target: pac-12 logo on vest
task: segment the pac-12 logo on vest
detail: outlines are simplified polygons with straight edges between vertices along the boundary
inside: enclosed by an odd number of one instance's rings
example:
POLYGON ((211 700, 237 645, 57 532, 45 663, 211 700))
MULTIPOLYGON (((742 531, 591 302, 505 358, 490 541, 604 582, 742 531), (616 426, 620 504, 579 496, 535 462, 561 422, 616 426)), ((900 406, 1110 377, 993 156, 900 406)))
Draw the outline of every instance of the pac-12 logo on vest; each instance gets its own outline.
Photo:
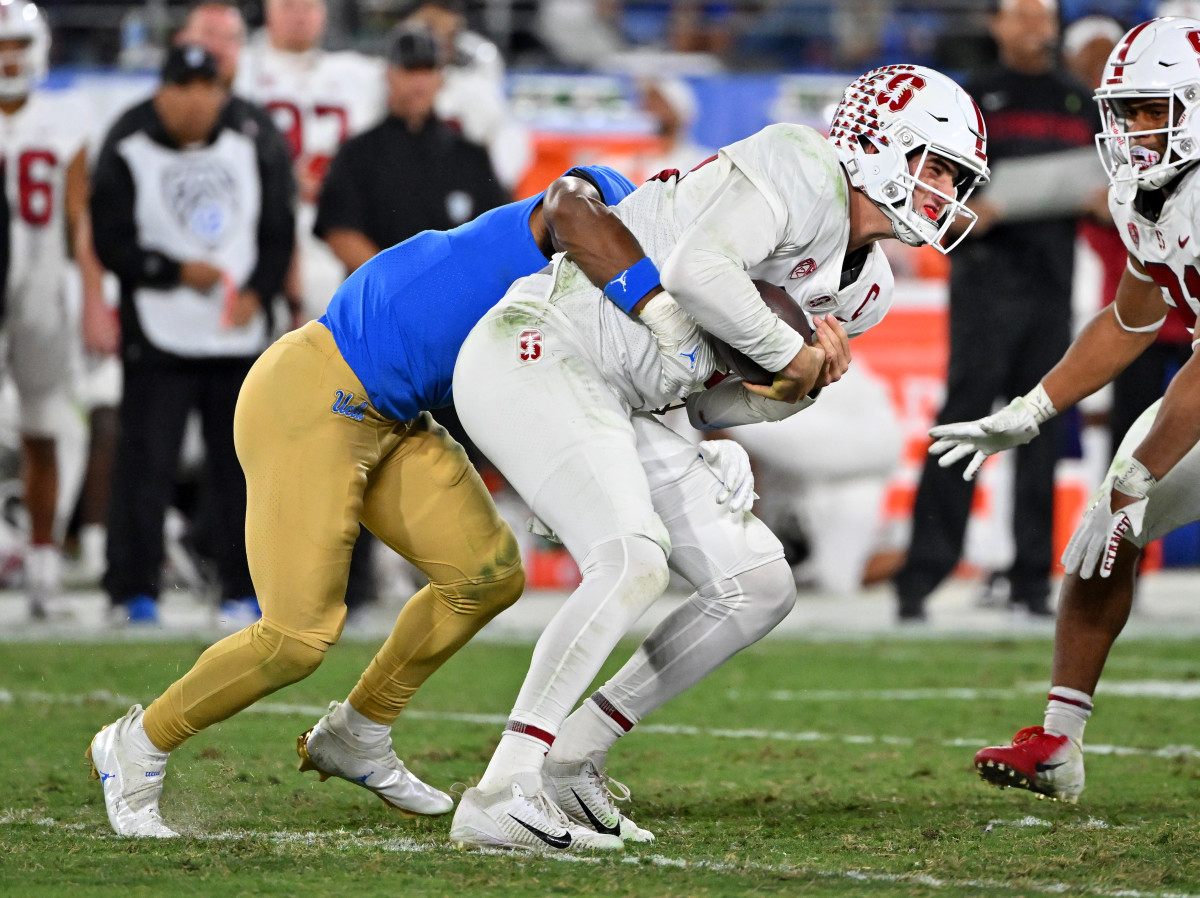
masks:
POLYGON ((518 337, 518 353, 521 361, 529 363, 538 361, 543 355, 544 338, 540 330, 529 328, 521 331, 518 337))
POLYGON ((331 411, 357 421, 362 421, 368 404, 366 400, 356 405, 353 404, 354 393, 337 390, 335 394, 335 399, 331 411))
POLYGON ((181 226, 210 250, 218 249, 233 231, 231 225, 240 208, 235 178, 218 161, 211 159, 186 159, 165 169, 162 176, 164 193, 168 206, 181 226))

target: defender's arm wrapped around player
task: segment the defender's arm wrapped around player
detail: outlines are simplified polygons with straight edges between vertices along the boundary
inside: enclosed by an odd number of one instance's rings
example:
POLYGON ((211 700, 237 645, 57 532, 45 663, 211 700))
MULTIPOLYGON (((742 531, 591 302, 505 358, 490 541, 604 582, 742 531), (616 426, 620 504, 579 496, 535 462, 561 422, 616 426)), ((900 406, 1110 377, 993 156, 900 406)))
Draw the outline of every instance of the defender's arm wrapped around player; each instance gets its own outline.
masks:
MULTIPOLYGON (((717 334, 781 377, 771 387, 745 386, 767 398, 797 401, 814 388, 833 382, 843 374, 849 361, 848 341, 838 326, 818 320, 818 346, 806 348, 802 337, 777 318, 761 300, 739 257, 756 261, 766 256, 778 241, 776 218, 767 201, 736 168, 729 176, 730 188, 681 240, 686 258, 700 261, 694 276, 679 276, 679 287, 690 300, 685 312, 664 287, 665 274, 661 276, 636 239, 604 203, 593 185, 581 178, 562 177, 548 188, 542 211, 555 248, 567 252, 592 283, 603 289, 606 296, 628 313, 639 314, 658 339, 666 367, 679 366, 678 377, 684 383, 711 358, 712 349, 703 331, 717 334), (728 229, 743 239, 731 249, 728 237, 717 237, 728 225, 710 230, 700 226, 704 220, 718 221, 738 213, 739 227, 728 229), (679 362, 680 350, 699 352, 704 358, 689 367, 679 362)), ((683 271, 689 267, 684 262, 674 263, 681 253, 678 246, 668 263, 683 271)))

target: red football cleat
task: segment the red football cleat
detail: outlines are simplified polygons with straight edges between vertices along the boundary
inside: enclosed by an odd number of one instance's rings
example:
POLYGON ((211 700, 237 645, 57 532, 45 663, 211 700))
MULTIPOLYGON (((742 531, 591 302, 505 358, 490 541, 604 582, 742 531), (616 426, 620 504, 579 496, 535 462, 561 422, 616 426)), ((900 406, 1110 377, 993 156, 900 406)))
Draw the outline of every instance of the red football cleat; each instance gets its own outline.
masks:
POLYGON ((1076 803, 1084 787, 1085 774, 1081 747, 1066 736, 1047 734, 1041 726, 1023 728, 1014 737, 1011 745, 986 747, 975 754, 975 765, 980 777, 1002 788, 1012 787, 1026 789, 1037 794, 1070 803, 1076 803))

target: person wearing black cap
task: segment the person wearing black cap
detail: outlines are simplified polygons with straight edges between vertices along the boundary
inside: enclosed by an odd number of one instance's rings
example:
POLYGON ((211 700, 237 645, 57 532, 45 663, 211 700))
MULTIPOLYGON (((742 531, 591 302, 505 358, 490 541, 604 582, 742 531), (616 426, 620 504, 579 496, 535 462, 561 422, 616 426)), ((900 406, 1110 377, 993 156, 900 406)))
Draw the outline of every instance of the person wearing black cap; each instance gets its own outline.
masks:
POLYGON ((434 102, 442 82, 443 57, 431 30, 403 26, 392 33, 387 60, 388 116, 382 123, 345 143, 332 163, 319 198, 314 233, 325 240, 350 272, 381 250, 425 230, 447 230, 510 200, 497 180, 485 150, 467 140, 434 114, 434 102))
MULTIPOLYGON (((510 198, 495 176, 486 149, 470 141, 437 117, 433 107, 442 83, 443 51, 429 29, 402 27, 395 29, 389 42, 386 74, 388 116, 380 124, 344 143, 331 164, 318 200, 314 233, 326 243, 350 273, 380 251, 425 230, 446 230, 462 224, 487 210, 508 202, 510 198)), ((356 547, 347 604, 356 609, 365 605, 373 590, 369 579, 374 539, 364 531, 356 547)), ((450 408, 439 412, 438 421, 473 452, 450 408)))
POLYGON ((198 45, 176 45, 169 50, 156 94, 124 113, 106 136, 93 177, 91 204, 97 254, 120 281, 121 351, 124 383, 111 503, 105 587, 121 620, 155 623, 163 552, 163 526, 187 416, 194 407, 201 414, 214 515, 227 524, 214 551, 225 600, 240 605, 253 603, 253 587, 246 562, 244 538, 245 488, 233 445, 233 411, 242 379, 269 340, 267 302, 280 291, 293 247, 293 186, 287 148, 280 134, 245 102, 231 99, 212 55, 198 45))
POLYGON ((528 129, 512 115, 505 89, 505 63, 498 47, 484 36, 467 28, 465 0, 405 0, 395 10, 403 26, 429 28, 437 39, 444 58, 443 84, 437 95, 435 110, 439 117, 458 126, 467 139, 487 147, 495 171, 506 188, 514 189, 533 160, 532 141, 528 129))

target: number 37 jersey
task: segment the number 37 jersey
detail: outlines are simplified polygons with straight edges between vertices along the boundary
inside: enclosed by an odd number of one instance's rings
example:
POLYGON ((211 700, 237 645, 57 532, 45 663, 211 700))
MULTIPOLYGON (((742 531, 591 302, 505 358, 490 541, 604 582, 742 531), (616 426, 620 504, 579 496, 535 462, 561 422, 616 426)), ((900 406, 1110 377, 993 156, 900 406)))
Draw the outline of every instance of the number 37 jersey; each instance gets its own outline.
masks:
POLYGON ((1156 220, 1145 215, 1136 208, 1138 202, 1118 203, 1109 191, 1109 208, 1129 254, 1143 266, 1161 289, 1165 301, 1177 309, 1182 319, 1194 336, 1197 317, 1200 312, 1200 179, 1197 175, 1200 169, 1194 168, 1182 176, 1166 200, 1156 220))
POLYGON ((65 212, 66 173, 69 166, 91 137, 92 116, 81 98, 70 92, 41 90, 31 94, 24 105, 12 115, 0 114, 0 152, 3 156, 5 183, 11 214, 11 258, 9 284, 18 289, 42 269, 60 271, 67 254, 65 212))
POLYGON ((384 67, 381 60, 350 51, 332 52, 316 49, 302 53, 280 52, 261 39, 249 43, 240 60, 234 91, 267 109, 287 141, 293 158, 306 157, 321 176, 330 159, 345 140, 373 125, 383 117, 386 105, 384 67))

